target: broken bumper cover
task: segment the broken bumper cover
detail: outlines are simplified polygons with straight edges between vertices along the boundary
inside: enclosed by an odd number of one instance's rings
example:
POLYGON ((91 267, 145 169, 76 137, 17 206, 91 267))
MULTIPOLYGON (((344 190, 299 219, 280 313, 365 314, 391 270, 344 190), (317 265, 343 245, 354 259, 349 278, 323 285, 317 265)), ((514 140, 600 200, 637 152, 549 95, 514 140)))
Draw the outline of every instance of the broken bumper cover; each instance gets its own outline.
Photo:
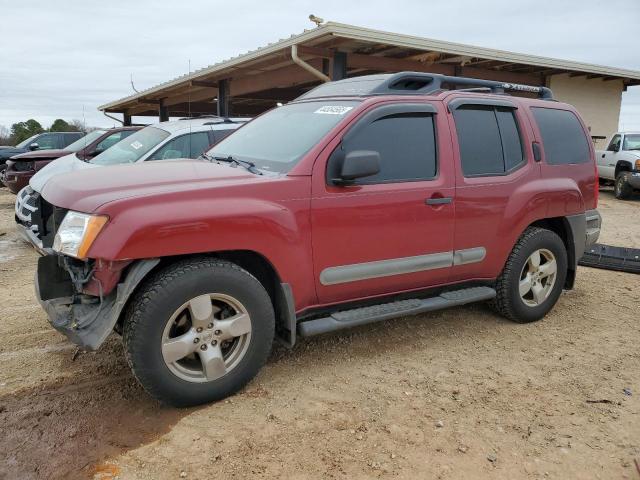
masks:
POLYGON ((52 255, 39 258, 35 282, 36 297, 47 314, 51 325, 75 344, 86 350, 97 350, 102 344, 114 328, 128 299, 142 279, 159 263, 160 259, 153 259, 143 260, 133 264, 123 281, 117 285, 113 292, 102 298, 73 295, 72 284, 66 285, 65 280, 60 281, 60 276, 65 276, 60 272, 52 272, 52 255), (53 297, 56 292, 63 295, 53 297))

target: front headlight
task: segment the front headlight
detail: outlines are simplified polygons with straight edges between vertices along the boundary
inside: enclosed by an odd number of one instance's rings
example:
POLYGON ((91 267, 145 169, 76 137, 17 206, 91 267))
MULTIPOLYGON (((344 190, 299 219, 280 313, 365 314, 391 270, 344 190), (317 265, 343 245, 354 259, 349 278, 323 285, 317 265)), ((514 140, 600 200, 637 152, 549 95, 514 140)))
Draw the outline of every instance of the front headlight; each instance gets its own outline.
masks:
POLYGON ((53 246, 54 251, 80 259, 84 259, 89 249, 100 231, 107 222, 108 217, 99 215, 92 215, 71 211, 66 214, 55 236, 53 246))

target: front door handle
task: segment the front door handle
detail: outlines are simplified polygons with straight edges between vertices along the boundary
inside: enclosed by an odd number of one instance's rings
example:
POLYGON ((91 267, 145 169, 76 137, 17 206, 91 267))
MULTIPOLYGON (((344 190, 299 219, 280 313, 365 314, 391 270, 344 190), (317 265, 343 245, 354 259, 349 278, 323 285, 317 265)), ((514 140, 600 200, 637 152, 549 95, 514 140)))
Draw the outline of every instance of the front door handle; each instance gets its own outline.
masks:
POLYGON ((449 204, 453 201, 451 197, 433 197, 425 200, 426 205, 440 205, 449 204))

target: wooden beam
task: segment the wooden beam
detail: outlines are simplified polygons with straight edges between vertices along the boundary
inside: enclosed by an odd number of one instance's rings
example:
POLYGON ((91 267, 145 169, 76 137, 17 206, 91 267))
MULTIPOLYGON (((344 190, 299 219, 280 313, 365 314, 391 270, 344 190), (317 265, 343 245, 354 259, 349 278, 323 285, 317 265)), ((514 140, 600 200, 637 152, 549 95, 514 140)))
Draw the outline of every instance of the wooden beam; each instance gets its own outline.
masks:
POLYGON ((569 77, 574 77, 587 76, 587 73, 581 72, 571 72, 570 74, 569 72, 569 77))
POLYGON ((605 81, 622 80, 622 78, 614 76, 607 76, 609 77, 605 77, 604 76, 603 81, 605 81))
MULTIPOLYGON (((286 88, 307 83, 319 83, 318 79, 310 73, 299 66, 294 64, 289 66, 255 75, 238 78, 232 78, 230 82, 230 97, 241 96, 254 92, 258 92, 275 88, 286 88)), ((312 59, 307 62, 315 68, 321 71, 322 65, 322 60, 319 58, 312 59)))
POLYGON ((176 92, 176 94, 166 97, 163 104, 170 106, 190 101, 195 102, 205 100, 211 100, 217 96, 217 89, 205 88, 194 88, 188 87, 184 92, 176 92), (191 91, 188 90, 191 88, 191 91))
POLYGON ((603 77, 603 75, 599 74, 590 74, 585 78, 589 79, 593 79, 603 77))
POLYGON ((202 80, 193 80, 189 82, 191 86, 202 87, 212 88, 216 88, 218 87, 218 83, 214 81, 202 80))
POLYGON ((381 57, 358 54, 347 54, 347 67, 349 68, 391 72, 404 71, 415 71, 453 75, 454 73, 454 67, 451 65, 429 64, 418 61, 401 59, 388 57, 381 57))
POLYGON ((142 98, 137 100, 138 103, 145 104, 159 105, 161 104, 161 100, 157 99, 152 99, 142 98))

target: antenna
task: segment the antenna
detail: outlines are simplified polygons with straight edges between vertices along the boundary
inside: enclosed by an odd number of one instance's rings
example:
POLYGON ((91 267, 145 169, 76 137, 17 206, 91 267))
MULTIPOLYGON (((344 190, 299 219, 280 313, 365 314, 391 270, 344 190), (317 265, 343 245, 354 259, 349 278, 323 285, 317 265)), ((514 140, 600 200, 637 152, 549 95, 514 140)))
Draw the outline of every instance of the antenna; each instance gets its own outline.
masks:
POLYGON ((133 80, 133 75, 131 72, 130 77, 130 82, 132 89, 137 93, 141 93, 135 88, 133 80))

